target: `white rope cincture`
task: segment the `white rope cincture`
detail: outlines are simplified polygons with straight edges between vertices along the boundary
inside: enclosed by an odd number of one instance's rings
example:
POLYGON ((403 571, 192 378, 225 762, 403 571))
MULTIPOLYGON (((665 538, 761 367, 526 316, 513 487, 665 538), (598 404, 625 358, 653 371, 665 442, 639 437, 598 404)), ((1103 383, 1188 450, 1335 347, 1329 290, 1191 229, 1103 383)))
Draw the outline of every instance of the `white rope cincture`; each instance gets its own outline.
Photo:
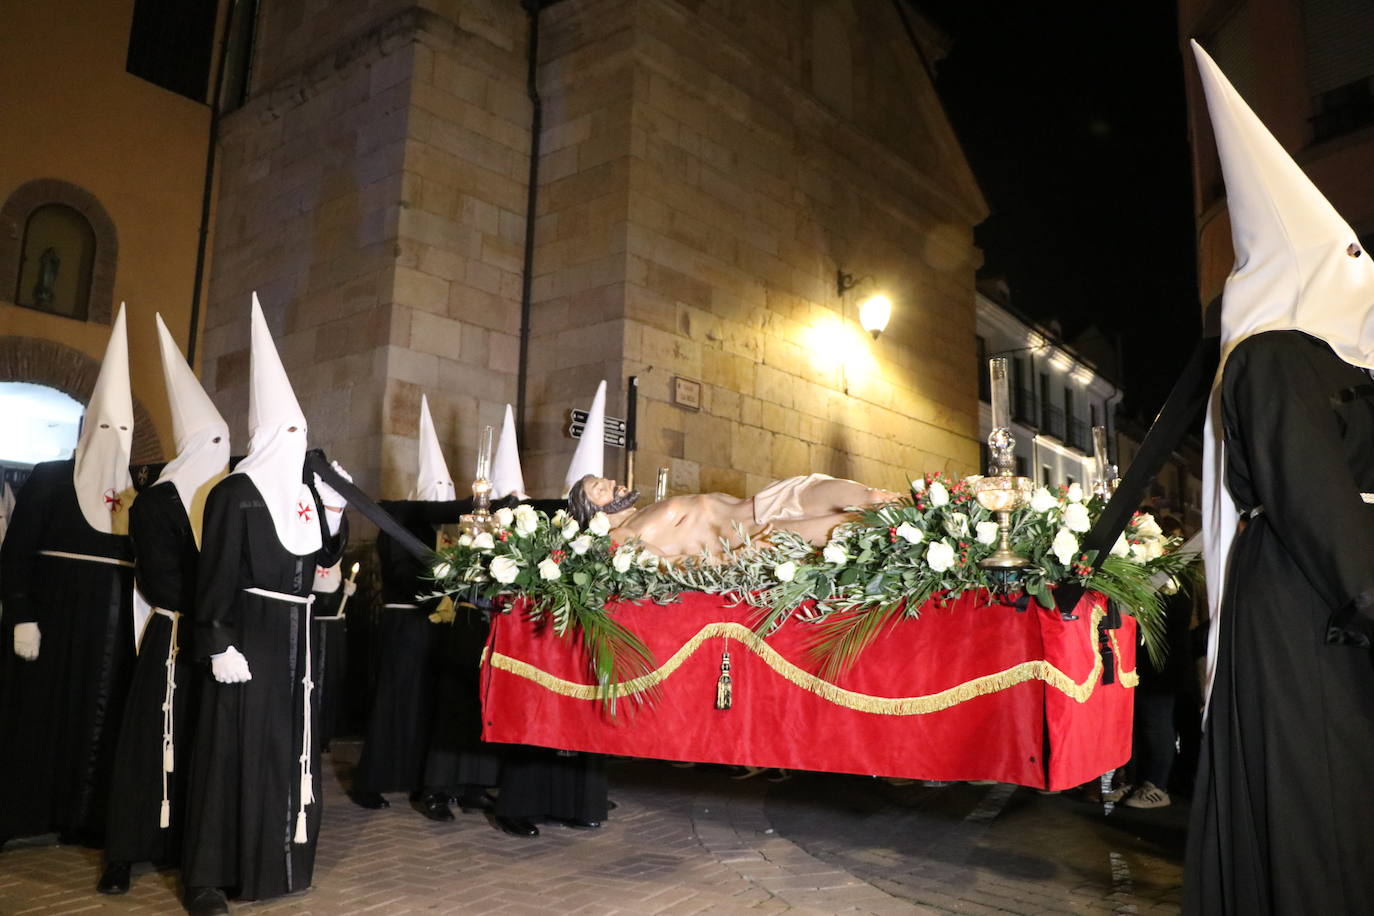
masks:
POLYGON ((38 551, 39 555, 51 557, 84 561, 129 568, 135 564, 131 561, 96 555, 89 555, 56 550, 45 550, 38 551))
POLYGON ((153 613, 168 617, 171 621, 171 630, 168 651, 165 661, 166 681, 163 709, 162 770, 162 797, 160 809, 159 825, 161 829, 169 829, 170 823, 169 774, 174 773, 175 757, 174 730, 174 696, 176 688, 175 669, 176 658, 179 653, 178 636, 180 613, 161 608, 154 608, 153 613))
POLYGON ((313 787, 313 774, 311 764, 312 734, 311 721, 311 701, 314 685, 312 677, 312 656, 311 633, 313 626, 310 609, 315 599, 313 592, 306 601, 307 612, 305 616, 305 659, 302 679, 303 693, 302 724, 303 728, 302 751, 300 758, 301 773, 299 794, 300 802, 295 825, 294 842, 301 845, 307 842, 307 829, 306 806, 314 802, 313 787))
POLYGON ((310 611, 315 599, 314 593, 305 597, 251 587, 243 590, 267 598, 306 606, 304 634, 305 648, 305 662, 301 682, 303 686, 302 723, 302 752, 299 758, 300 772, 299 801, 293 838, 293 843, 302 844, 308 842, 306 811, 306 806, 314 802, 313 785, 313 773, 311 763, 312 735, 311 722, 311 701, 314 685, 311 675, 312 659, 310 635, 313 623, 310 611))

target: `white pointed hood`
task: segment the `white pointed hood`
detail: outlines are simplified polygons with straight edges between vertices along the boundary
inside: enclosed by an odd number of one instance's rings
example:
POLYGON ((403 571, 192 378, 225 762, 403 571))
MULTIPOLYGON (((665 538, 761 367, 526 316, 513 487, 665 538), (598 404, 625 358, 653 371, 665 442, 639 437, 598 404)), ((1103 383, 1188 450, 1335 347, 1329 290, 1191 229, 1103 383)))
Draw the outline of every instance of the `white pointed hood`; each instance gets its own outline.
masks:
POLYGON ((566 494, 576 482, 588 474, 604 478, 604 444, 606 381, 602 380, 599 384, 590 409, 585 427, 574 453, 565 478, 564 493, 566 494))
POLYGON ((248 421, 250 438, 247 454, 233 472, 248 476, 259 491, 271 516, 278 539, 288 552, 300 556, 315 553, 322 545, 320 521, 312 492, 303 482, 303 469, 307 443, 307 425, 275 346, 255 292, 252 298, 249 409, 248 421))
POLYGON ((446 464, 428 406, 427 398, 423 393, 420 410, 418 445, 418 469, 416 482, 411 498, 420 501, 450 501, 456 499, 456 488, 446 464))
POLYGON ((515 424, 511 405, 507 403, 502 428, 493 463, 492 478, 492 498, 497 499, 512 495, 522 500, 527 498, 522 470, 519 458, 515 424))
POLYGON ((74 482, 78 502, 84 518, 91 527, 103 533, 127 534, 127 513, 133 494, 129 467, 134 421, 128 366, 125 306, 121 303, 94 388, 86 409, 79 438, 75 449, 74 482))
POLYGON ((198 547, 200 543, 204 504, 210 490, 226 473, 230 454, 230 439, 228 426, 208 396, 183 356, 159 314, 155 314, 165 384, 171 411, 176 457, 165 466, 156 484, 169 483, 176 488, 189 520, 198 547))
POLYGON ((1326 341, 1344 361, 1367 368, 1374 368, 1374 261, 1367 252, 1353 257, 1349 250, 1361 251, 1357 235, 1264 126, 1201 47, 1193 43, 1224 175, 1236 262, 1224 288, 1222 303, 1222 361, 1243 339, 1263 331, 1297 329, 1326 341))
MULTIPOLYGON (((1224 176, 1236 260, 1221 297, 1221 365, 1242 340, 1268 330, 1298 330, 1326 341, 1340 358, 1356 366, 1374 369, 1374 260, 1361 248, 1356 235, 1259 120, 1201 46, 1192 42, 1205 94, 1224 176)), ((1226 566, 1240 514, 1224 484, 1225 461, 1220 410, 1220 367, 1206 420, 1203 493, 1206 565, 1212 614, 1207 677, 1209 692, 1221 629, 1218 620, 1226 566)))

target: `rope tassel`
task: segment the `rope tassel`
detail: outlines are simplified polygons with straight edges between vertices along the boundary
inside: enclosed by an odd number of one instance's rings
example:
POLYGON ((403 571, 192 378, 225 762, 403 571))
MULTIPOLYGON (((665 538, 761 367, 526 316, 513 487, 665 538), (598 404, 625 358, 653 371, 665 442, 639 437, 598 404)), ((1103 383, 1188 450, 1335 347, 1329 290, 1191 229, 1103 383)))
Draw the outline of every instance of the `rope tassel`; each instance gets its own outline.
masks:
POLYGON ((160 829, 166 829, 170 827, 170 805, 169 800, 165 799, 161 802, 159 822, 160 829))
POLYGON ((721 672, 717 682, 715 708, 719 710, 726 710, 732 707, 732 679, 730 674, 731 664, 728 649, 722 653, 721 672))
POLYGON ((306 812, 302 810, 297 813, 293 842, 297 844, 303 844, 307 842, 306 812))

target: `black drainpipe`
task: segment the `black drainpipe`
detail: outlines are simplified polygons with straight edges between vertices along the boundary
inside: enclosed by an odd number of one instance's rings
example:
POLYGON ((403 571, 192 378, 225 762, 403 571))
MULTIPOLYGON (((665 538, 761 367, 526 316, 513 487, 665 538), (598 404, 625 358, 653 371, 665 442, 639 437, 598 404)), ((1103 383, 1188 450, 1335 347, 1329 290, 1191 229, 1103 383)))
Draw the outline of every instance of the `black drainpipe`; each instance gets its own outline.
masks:
POLYGON ((523 265, 517 382, 516 420, 519 440, 528 446, 526 422, 527 383, 532 296, 532 280, 535 240, 535 230, 542 123, 542 104, 537 87, 539 15, 545 4, 544 0, 521 0, 529 18, 527 92, 532 106, 530 155, 523 265))
POLYGON ((200 307, 208 243, 210 211, 212 207, 214 178, 221 100, 233 14, 239 0, 231 0, 226 5, 214 90, 209 102, 210 116, 203 187, 201 214, 186 356, 188 364, 194 369, 200 307))

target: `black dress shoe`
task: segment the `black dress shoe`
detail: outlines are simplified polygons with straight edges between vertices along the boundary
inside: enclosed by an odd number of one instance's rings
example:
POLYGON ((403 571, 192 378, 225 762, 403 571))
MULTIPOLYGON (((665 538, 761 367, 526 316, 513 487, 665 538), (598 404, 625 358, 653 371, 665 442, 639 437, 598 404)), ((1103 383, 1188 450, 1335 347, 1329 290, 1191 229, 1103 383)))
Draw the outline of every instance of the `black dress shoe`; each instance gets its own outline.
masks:
POLYGON ((106 866, 97 886, 98 892, 105 894, 123 894, 129 891, 130 883, 130 862, 110 862, 106 866))
POLYGON ((493 806, 492 800, 483 792, 474 791, 460 794, 455 801, 463 813, 475 813, 490 810, 493 806))
POLYGON ((390 804, 384 796, 378 792, 357 791, 348 793, 349 798, 358 806, 371 810, 389 808, 390 804))
POLYGON ((590 830, 599 829, 602 825, 600 821, 572 818, 570 819, 562 819, 560 822, 567 827, 575 829, 590 830))
POLYGON ((189 916, 222 916, 229 913, 226 896, 222 889, 215 887, 189 887, 185 889, 184 905, 189 916))
POLYGON ((449 805, 447 794, 431 793, 422 797, 415 805, 425 817, 432 820, 441 822, 454 820, 454 815, 449 805))
POLYGON ((534 837, 539 835, 539 828, 532 822, 523 818, 510 818, 495 816, 494 820, 497 827, 505 833, 516 837, 534 837))

